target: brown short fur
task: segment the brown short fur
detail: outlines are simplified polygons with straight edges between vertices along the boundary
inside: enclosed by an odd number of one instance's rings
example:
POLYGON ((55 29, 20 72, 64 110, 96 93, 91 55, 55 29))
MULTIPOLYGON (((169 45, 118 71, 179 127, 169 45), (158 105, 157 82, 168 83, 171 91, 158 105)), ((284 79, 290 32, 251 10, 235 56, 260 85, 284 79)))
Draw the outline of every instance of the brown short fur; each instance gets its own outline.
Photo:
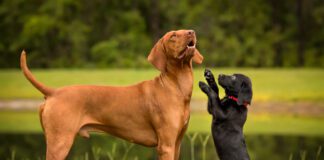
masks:
POLYGON ((159 160, 177 160, 179 156, 180 146, 181 140, 186 130, 188 123, 190 110, 189 105, 191 97, 193 84, 192 61, 200 64, 203 58, 195 47, 196 41, 196 37, 194 31, 190 30, 179 30, 166 33, 155 45, 149 54, 148 59, 155 67, 161 71, 161 74, 152 80, 144 81, 134 85, 123 87, 84 85, 69 86, 55 89, 46 86, 37 81, 33 76, 29 70, 26 63, 26 55, 24 51, 21 55, 21 67, 27 79, 40 91, 44 94, 46 100, 40 109, 41 122, 45 133, 47 147, 46 160, 60 160, 65 159, 73 143, 75 137, 78 133, 82 136, 89 137, 89 131, 96 131, 105 132, 132 142, 146 146, 157 148, 159 160))

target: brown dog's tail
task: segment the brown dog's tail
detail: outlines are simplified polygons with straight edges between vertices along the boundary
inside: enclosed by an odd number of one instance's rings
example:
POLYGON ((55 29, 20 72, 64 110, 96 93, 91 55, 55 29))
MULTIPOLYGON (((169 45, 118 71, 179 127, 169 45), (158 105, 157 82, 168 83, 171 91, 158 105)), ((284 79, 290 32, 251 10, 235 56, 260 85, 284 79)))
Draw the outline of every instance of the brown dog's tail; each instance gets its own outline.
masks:
POLYGON ((51 95, 54 91, 54 89, 48 87, 37 81, 28 68, 26 61, 26 52, 23 50, 21 54, 20 61, 20 66, 25 76, 32 84, 32 85, 45 95, 45 97, 51 95))

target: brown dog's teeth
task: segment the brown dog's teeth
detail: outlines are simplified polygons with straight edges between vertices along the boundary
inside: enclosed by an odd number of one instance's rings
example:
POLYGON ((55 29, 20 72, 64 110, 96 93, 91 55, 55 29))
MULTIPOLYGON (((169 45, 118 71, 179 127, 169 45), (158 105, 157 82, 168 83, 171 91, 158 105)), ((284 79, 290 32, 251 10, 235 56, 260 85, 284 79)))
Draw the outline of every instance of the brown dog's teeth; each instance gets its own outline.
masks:
POLYGON ((190 47, 194 46, 194 42, 192 41, 191 40, 188 44, 189 48, 190 47))
POLYGON ((195 48, 195 44, 194 41, 190 41, 187 45, 187 48, 195 48))

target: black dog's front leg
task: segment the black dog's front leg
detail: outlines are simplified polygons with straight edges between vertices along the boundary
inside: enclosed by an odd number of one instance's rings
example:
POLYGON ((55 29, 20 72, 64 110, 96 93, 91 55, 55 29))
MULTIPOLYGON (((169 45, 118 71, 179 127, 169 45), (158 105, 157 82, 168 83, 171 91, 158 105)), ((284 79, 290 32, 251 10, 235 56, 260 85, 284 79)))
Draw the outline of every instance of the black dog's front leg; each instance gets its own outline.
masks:
POLYGON ((211 115, 212 114, 214 113, 213 108, 217 102, 216 102, 217 100, 216 99, 217 95, 216 94, 208 85, 203 82, 199 82, 199 86, 202 91, 208 96, 208 111, 211 115))
POLYGON ((209 69, 205 69, 204 76, 210 87, 215 91, 218 96, 219 94, 219 90, 217 85, 215 81, 215 79, 212 73, 209 69))
POLYGON ((205 83, 203 82, 199 82, 199 86, 202 91, 208 96, 208 112, 214 116, 220 119, 225 119, 226 117, 226 116, 221 109, 221 105, 219 96, 218 95, 218 94, 205 83))

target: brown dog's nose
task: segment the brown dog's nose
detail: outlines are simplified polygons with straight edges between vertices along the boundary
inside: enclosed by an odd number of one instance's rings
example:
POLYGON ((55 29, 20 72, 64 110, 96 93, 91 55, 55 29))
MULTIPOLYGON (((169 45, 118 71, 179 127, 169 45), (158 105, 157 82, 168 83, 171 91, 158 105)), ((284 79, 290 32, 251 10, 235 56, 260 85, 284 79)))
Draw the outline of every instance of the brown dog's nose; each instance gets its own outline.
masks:
POLYGON ((188 32, 188 35, 194 35, 195 33, 195 31, 193 30, 188 30, 187 34, 188 32))

